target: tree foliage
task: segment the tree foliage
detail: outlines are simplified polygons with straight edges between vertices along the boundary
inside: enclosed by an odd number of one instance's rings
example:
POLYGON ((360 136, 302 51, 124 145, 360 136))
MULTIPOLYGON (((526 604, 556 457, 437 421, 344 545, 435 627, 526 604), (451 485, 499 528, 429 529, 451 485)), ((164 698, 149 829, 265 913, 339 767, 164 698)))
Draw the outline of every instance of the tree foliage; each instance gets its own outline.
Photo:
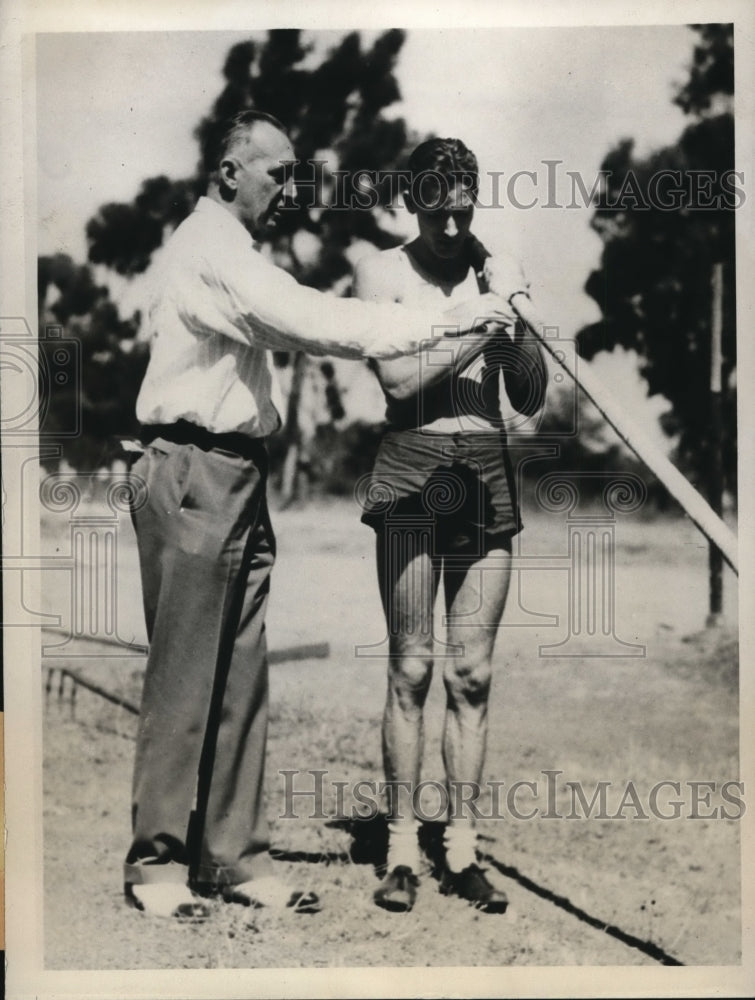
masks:
POLYGON ((195 181, 173 181, 163 175, 144 181, 133 203, 106 203, 86 225, 86 232, 89 245, 89 260, 94 264, 103 264, 124 276, 139 274, 148 268, 153 253, 162 243, 166 234, 177 226, 190 212, 199 192, 195 181))
POLYGON ((723 340, 723 411, 725 434, 723 457, 727 486, 734 491, 736 479, 736 403, 734 381, 736 362, 735 292, 735 211, 741 196, 741 180, 734 175, 734 124, 729 100, 733 92, 733 38, 731 25, 693 25, 698 37, 689 78, 675 100, 693 119, 675 143, 644 158, 635 157, 632 140, 621 141, 604 159, 605 183, 591 224, 604 242, 600 267, 589 276, 585 289, 601 308, 603 320, 581 330, 577 340, 585 358, 620 345, 638 352, 650 394, 662 393, 673 407, 662 423, 667 433, 679 435, 676 459, 693 479, 703 483, 710 458, 710 397, 712 281, 713 265, 721 262, 724 275, 723 340))
POLYGON ((223 70, 225 86, 194 131, 200 153, 194 177, 175 181, 161 175, 144 181, 133 203, 106 203, 88 223, 89 259, 128 276, 143 272, 168 233, 190 212, 198 195, 205 190, 208 175, 207 150, 220 123, 238 111, 254 107, 276 116, 286 128, 298 159, 295 176, 302 190, 297 209, 287 213, 275 241, 276 261, 295 273, 299 281, 320 288, 331 287, 350 270, 345 252, 355 239, 366 240, 383 249, 399 242, 380 222, 380 207, 389 210, 387 188, 377 190, 378 212, 353 205, 355 193, 345 173, 357 170, 387 171, 396 168, 409 140, 403 118, 386 119, 382 111, 401 97, 393 70, 405 37, 401 30, 383 32, 366 51, 357 32, 346 35, 318 64, 299 30, 273 30, 263 43, 251 40, 234 45, 228 53, 223 70), (316 252, 307 252, 305 260, 297 251, 295 237, 301 231, 317 240, 316 252), (333 170, 344 172, 339 191, 325 190, 333 170), (329 154, 328 171, 323 165, 325 151, 329 154))
POLYGON ((734 93, 734 62, 733 27, 730 23, 695 24, 691 26, 698 34, 699 40, 694 49, 689 79, 676 96, 675 101, 685 113, 702 114, 710 109, 716 97, 731 98, 734 93))
MULTIPOLYGON (((126 320, 122 318, 106 287, 96 285, 90 266, 77 264, 66 254, 39 258, 38 271, 41 387, 45 404, 42 412, 40 429, 46 440, 57 441, 65 458, 75 469, 91 469, 109 465, 118 453, 117 437, 135 432, 134 397, 146 369, 147 346, 136 341, 139 315, 126 320)), ((57 466, 57 458, 43 455, 42 461, 48 466, 57 466)))

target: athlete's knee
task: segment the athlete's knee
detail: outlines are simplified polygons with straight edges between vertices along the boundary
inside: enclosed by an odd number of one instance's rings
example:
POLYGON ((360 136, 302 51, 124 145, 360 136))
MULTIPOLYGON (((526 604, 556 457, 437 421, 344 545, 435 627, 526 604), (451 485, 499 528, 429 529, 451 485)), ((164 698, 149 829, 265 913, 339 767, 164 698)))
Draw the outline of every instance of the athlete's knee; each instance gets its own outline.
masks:
POLYGON ((448 661, 444 674, 444 683, 449 697, 452 701, 459 700, 475 705, 487 702, 490 690, 492 677, 492 668, 489 658, 477 658, 466 656, 448 661))
POLYGON ((423 700, 428 690, 432 676, 433 662, 432 656, 427 652, 421 652, 414 655, 403 654, 391 657, 390 668, 390 678, 393 688, 417 701, 423 700))

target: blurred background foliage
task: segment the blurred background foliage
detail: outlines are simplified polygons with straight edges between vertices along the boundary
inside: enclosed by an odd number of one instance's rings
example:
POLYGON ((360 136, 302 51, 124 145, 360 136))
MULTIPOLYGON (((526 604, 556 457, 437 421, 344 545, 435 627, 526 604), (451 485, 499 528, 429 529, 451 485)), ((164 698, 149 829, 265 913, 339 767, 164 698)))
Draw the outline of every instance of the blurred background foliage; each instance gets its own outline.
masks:
POLYGON ((579 331, 577 338, 581 355, 586 358, 619 345, 637 351, 650 396, 660 392, 672 405, 661 423, 668 435, 678 437, 673 459, 698 487, 705 484, 712 450, 721 447, 726 488, 735 495, 737 463, 736 420, 736 347, 735 214, 733 207, 739 198, 726 181, 734 169, 734 121, 733 116, 734 58, 732 24, 693 25, 698 37, 689 78, 675 99, 691 120, 676 142, 642 159, 635 157, 630 139, 609 150, 600 168, 609 173, 606 189, 599 195, 592 223, 603 243, 601 265, 587 279, 586 290, 601 309, 602 320, 579 331), (722 380, 723 440, 720 444, 711 438, 710 383, 711 357, 712 274, 715 262, 723 264, 722 380), (660 208, 650 186, 661 171, 678 172, 698 189, 672 210, 660 208), (614 208, 619 193, 631 176, 637 196, 635 207, 614 208))

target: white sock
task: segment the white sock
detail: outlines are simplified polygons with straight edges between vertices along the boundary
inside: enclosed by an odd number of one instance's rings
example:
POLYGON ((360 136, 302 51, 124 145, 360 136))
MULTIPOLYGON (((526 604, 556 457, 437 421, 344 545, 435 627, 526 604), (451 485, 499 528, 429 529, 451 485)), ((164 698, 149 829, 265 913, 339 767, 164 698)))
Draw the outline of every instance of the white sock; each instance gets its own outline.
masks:
POLYGON ((419 822, 413 818, 396 821, 389 821, 388 825, 389 835, 387 866, 389 872, 401 865, 408 867, 416 874, 420 871, 419 830, 419 822))
POLYGON ((467 867, 476 863, 476 829, 470 822, 452 822, 447 825, 444 835, 444 844, 446 852, 446 862, 449 869, 454 872, 461 872, 467 867))

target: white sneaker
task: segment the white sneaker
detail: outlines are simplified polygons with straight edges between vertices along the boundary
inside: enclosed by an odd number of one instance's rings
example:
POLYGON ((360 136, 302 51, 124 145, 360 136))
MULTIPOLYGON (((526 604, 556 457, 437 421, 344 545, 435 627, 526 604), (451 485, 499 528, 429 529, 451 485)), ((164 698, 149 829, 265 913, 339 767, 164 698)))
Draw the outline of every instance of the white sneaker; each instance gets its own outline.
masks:
POLYGON ((125 884, 125 895, 128 902, 137 909, 153 916, 175 919, 182 922, 200 923, 205 921, 210 915, 209 907, 195 896, 187 886, 176 882, 151 882, 142 884, 125 884))
POLYGON ((270 875, 247 881, 227 888, 223 894, 226 902, 233 902, 257 908, 262 907, 281 910, 288 908, 301 913, 314 913, 320 910, 319 900, 315 893, 297 890, 277 876, 270 875))

